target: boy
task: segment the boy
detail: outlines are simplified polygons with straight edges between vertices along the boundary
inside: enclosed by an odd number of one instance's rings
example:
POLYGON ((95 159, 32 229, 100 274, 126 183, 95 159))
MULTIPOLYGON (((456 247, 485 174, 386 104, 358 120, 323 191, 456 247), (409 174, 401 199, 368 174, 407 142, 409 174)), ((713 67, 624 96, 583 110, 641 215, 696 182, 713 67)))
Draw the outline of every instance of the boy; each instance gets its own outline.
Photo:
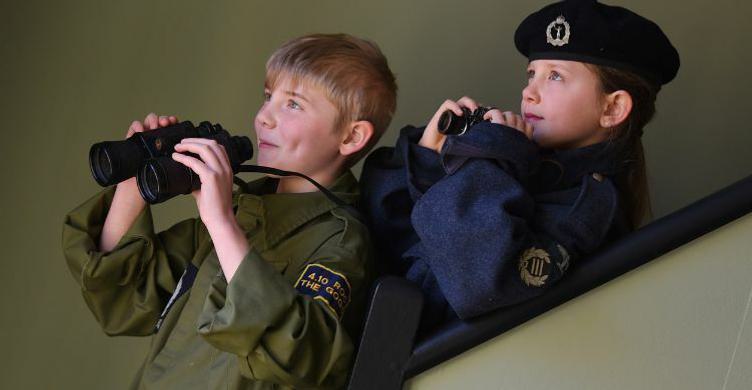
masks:
MULTIPOLYGON (((202 188, 193 193, 201 217, 183 221, 155 235, 150 212, 139 195, 133 178, 107 189, 67 215, 63 232, 63 247, 70 269, 81 286, 84 299, 108 335, 154 335, 150 351, 132 386, 136 388, 340 388, 346 380, 353 351, 352 335, 357 333, 373 272, 371 249, 366 228, 352 215, 329 200, 311 184, 298 178, 264 178, 247 184, 233 195, 233 175, 223 147, 205 139, 186 139, 175 147, 173 158, 191 168, 201 178, 202 188)), ((317 34, 294 39, 277 50, 268 61, 264 103, 255 117, 259 165, 303 173, 331 190, 348 204, 357 200, 357 182, 348 168, 367 152, 386 129, 396 107, 396 83, 384 57, 375 44, 350 36, 317 34)), ((149 115, 144 122, 133 122, 128 135, 176 123, 178 118, 149 115)))

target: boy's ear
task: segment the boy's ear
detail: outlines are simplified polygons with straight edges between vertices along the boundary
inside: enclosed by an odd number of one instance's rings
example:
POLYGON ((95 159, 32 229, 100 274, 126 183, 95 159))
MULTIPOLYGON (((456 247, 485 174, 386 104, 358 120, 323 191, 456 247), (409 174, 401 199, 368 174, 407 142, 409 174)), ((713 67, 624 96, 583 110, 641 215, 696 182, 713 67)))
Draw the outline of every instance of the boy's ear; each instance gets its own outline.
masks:
POLYGON ((367 145, 374 134, 374 128, 372 123, 368 121, 363 120, 359 121, 354 121, 349 124, 347 128, 339 148, 340 154, 344 156, 349 156, 361 150, 367 145))
POLYGON ((600 126, 607 129, 618 126, 626 120, 631 112, 633 105, 632 97, 629 93, 623 90, 618 90, 606 95, 606 103, 604 111, 600 119, 600 126))

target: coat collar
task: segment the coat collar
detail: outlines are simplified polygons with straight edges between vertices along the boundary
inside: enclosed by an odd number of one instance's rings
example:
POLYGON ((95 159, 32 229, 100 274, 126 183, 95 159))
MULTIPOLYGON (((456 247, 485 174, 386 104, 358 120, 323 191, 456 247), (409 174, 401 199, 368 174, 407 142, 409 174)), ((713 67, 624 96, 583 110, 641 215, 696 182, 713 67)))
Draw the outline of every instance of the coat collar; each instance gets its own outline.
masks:
POLYGON ((583 176, 595 173, 611 177, 625 170, 633 162, 626 158, 618 146, 612 142, 607 141, 575 149, 555 151, 543 151, 542 156, 542 162, 537 176, 545 178, 550 183, 556 183, 555 187, 568 186, 580 182, 583 176))
MULTIPOLYGON (((265 177, 249 183, 242 189, 234 195, 234 204, 236 208, 236 216, 239 224, 246 232, 250 232, 260 225, 261 242, 268 248, 274 247, 283 239, 298 228, 321 215, 334 209, 338 206, 319 191, 303 193, 286 193, 278 194, 274 192, 279 179, 265 177)), ((347 204, 353 205, 358 197, 358 188, 357 181, 351 171, 347 170, 328 189, 347 204)))

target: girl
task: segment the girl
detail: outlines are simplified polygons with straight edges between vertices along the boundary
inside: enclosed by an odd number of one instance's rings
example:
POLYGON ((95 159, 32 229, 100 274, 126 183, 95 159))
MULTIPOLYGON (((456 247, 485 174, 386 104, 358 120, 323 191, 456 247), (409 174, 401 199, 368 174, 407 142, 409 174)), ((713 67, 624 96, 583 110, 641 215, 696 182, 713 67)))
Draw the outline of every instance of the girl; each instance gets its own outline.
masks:
POLYGON ((520 114, 492 109, 484 115, 485 120, 461 135, 441 135, 436 126, 446 109, 462 116, 462 108, 477 110, 478 104, 469 97, 443 103, 425 128, 404 127, 395 148, 381 148, 367 158, 362 177, 364 201, 381 254, 392 272, 402 273, 421 286, 426 296, 423 328, 430 328, 454 317, 465 319, 538 296, 563 276, 571 263, 590 254, 604 244, 638 227, 650 207, 640 135, 655 111, 655 97, 661 86, 674 78, 679 66, 679 55, 656 24, 628 10, 583 0, 570 0, 550 5, 527 17, 516 30, 515 45, 528 59, 528 85, 523 89, 520 114))

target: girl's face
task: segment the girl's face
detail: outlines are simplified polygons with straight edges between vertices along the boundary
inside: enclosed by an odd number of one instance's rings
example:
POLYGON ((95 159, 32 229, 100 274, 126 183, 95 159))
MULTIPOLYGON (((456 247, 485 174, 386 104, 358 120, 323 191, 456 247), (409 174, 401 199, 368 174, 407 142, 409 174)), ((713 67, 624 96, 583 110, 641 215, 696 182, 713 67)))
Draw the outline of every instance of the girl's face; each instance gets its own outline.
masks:
POLYGON ((528 85, 522 90, 521 112, 526 121, 534 126, 533 140, 542 147, 553 149, 569 149, 581 147, 604 141, 608 135, 607 129, 601 127, 601 118, 606 108, 606 94, 602 92, 599 80, 594 72, 581 62, 557 60, 534 60, 527 65, 528 85))

